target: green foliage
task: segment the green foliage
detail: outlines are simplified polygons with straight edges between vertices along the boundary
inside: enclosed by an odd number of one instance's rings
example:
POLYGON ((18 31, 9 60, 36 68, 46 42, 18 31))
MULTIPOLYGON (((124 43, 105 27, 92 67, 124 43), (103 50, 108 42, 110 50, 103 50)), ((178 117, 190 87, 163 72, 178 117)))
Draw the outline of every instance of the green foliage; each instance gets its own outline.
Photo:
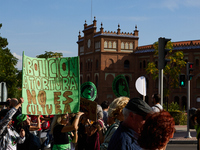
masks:
MULTIPOLYGON (((173 102, 170 104, 168 104, 168 109, 169 113, 171 111, 175 112, 173 111, 177 111, 180 112, 181 108, 180 109, 179 103, 178 105, 176 101, 175 103, 173 102)), ((166 111, 167 109, 167 103, 165 104, 163 104, 163 107, 166 111)))
MULTIPOLYGON (((181 73, 181 69, 186 65, 186 62, 183 60, 184 56, 183 52, 181 51, 179 51, 173 52, 173 43, 170 41, 169 40, 166 46, 167 49, 171 49, 166 57, 171 60, 170 61, 165 67, 163 71, 165 76, 167 79, 166 87, 164 90, 164 96, 167 97, 169 96, 170 92, 169 88, 175 88, 179 87, 179 74, 181 73)), ((158 73, 159 71, 155 63, 156 62, 149 62, 146 69, 147 74, 153 75, 152 76, 154 80, 157 78, 158 78, 158 73)), ((153 45, 155 50, 154 57, 158 57, 158 42, 155 42, 153 45)))
MULTIPOLYGON (((13 55, 7 47, 8 43, 6 38, 2 38, 0 35, 0 82, 6 82, 7 87, 8 91, 8 97, 14 97, 16 96, 17 86, 17 75, 16 77, 17 69, 15 67, 15 66, 17 63, 18 59, 15 57, 13 55)), ((0 26, 0 30, 2 26, 2 24, 1 23, 0 26)))
POLYGON ((63 56, 63 54, 61 53, 54 52, 56 53, 49 51, 50 52, 45 51, 45 54, 41 54, 36 56, 38 58, 47 58, 45 59, 50 58, 59 58, 63 56))
MULTIPOLYGON (((176 103, 172 102, 171 104, 168 104, 168 111, 174 119, 176 125, 186 125, 187 123, 187 116, 185 112, 183 111, 181 111, 181 109, 179 105, 175 102, 176 103)), ((163 106, 164 110, 167 110, 167 104, 164 104, 163 106)))

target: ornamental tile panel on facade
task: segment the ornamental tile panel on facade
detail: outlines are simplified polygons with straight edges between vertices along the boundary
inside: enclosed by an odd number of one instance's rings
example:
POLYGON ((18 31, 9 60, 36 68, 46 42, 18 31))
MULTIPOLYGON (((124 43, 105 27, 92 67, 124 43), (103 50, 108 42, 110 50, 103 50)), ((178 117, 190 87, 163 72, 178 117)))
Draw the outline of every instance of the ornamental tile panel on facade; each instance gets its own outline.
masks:
MULTIPOLYGON (((138 46, 139 34, 138 30, 136 25, 133 33, 122 33, 119 24, 117 31, 104 31, 103 24, 101 23, 100 31, 96 32, 96 19, 95 17, 92 24, 88 26, 85 20, 83 32, 84 36, 83 37, 79 31, 79 34, 77 43, 78 45, 78 54, 80 58, 80 80, 81 84, 85 82, 89 81, 93 82, 96 86, 98 91, 97 93, 97 97, 95 101, 100 104, 105 100, 112 101, 116 98, 112 90, 112 83, 115 77, 121 74, 125 76, 129 85, 130 93, 130 97, 142 97, 136 90, 135 86, 135 82, 139 76, 145 76, 147 80, 147 92, 146 101, 151 107, 152 103, 151 97, 154 93, 158 93, 158 80, 153 80, 151 76, 146 74, 145 68, 147 67, 148 62, 153 62, 153 61, 157 63, 158 59, 154 57, 154 50, 153 45, 138 46)), ((199 63, 200 55, 200 40, 194 40, 192 41, 185 41, 173 42, 173 51, 183 51, 184 55, 184 60, 190 62, 194 62, 193 78, 190 83, 191 87, 191 99, 191 106, 196 108, 200 107, 200 102, 198 102, 200 99, 200 67, 199 63)), ((177 102, 182 108, 186 108, 187 102, 187 83, 185 88, 170 89, 171 91, 168 102, 177 102)), ((186 66, 181 72, 181 74, 186 74, 186 66)), ((168 79, 164 78, 164 83, 168 79)), ((164 98, 164 104, 166 101, 164 98)))

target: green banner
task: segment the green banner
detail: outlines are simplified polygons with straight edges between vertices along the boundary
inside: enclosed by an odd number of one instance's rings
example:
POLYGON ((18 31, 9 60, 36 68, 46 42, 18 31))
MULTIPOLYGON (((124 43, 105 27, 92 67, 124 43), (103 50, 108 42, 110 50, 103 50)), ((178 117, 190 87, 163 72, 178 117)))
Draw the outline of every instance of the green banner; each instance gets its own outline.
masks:
POLYGON ((33 58, 23 55, 23 74, 22 97, 24 98, 24 102, 22 105, 22 113, 32 115, 45 115, 56 114, 75 113, 79 111, 80 103, 80 92, 79 69, 79 57, 57 58, 47 58, 49 59, 41 58, 33 58))
POLYGON ((118 75, 114 80, 112 86, 113 91, 116 96, 118 97, 123 96, 130 97, 129 87, 126 79, 123 75, 118 75))

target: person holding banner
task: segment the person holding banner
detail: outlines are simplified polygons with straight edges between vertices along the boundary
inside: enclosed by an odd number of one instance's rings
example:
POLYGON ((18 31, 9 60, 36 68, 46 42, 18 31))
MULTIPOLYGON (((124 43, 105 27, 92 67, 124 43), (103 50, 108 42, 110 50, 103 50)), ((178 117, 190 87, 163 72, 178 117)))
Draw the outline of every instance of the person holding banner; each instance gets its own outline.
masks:
POLYGON ((104 137, 104 142, 101 144, 100 149, 103 150, 107 150, 108 146, 108 144, 112 136, 119 126, 120 122, 124 120, 124 118, 122 112, 123 108, 126 106, 130 99, 127 97, 122 96, 120 97, 119 97, 115 99, 114 100, 109 106, 108 113, 108 122, 110 125, 104 137))
POLYGON ((69 121, 69 114, 55 115, 53 121, 51 125, 51 134, 53 134, 54 142, 53 140, 54 144, 52 150, 70 150, 71 148, 69 141, 68 132, 75 130, 76 133, 78 129, 78 125, 80 117, 80 116, 84 114, 83 112, 78 112, 72 124, 70 125, 68 125, 69 121))
POLYGON ((16 106, 9 110, 5 109, 0 111, 0 144, 0 150, 4 150, 9 149, 16 150, 16 147, 17 143, 23 143, 25 140, 25 131, 22 129, 21 129, 19 134, 13 129, 12 124, 12 118, 17 111, 20 106, 21 108, 21 104, 25 101, 23 100, 25 99, 21 98, 20 97, 19 102, 16 106))

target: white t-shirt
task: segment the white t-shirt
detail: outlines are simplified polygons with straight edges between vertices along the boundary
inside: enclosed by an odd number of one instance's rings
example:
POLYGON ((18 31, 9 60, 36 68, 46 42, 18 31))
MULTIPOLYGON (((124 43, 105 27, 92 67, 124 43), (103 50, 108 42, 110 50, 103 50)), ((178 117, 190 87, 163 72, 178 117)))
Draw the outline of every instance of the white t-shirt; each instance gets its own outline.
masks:
POLYGON ((152 107, 152 110, 155 112, 160 112, 160 110, 164 110, 163 109, 162 105, 158 104, 156 104, 156 105, 152 107), (159 110, 159 108, 160 108, 160 109, 159 110))
POLYGON ((7 146, 7 150, 16 150, 17 149, 16 146, 17 143, 23 143, 25 140, 25 136, 22 140, 21 136, 20 138, 19 135, 16 131, 12 131, 12 130, 8 128, 8 132, 9 138, 10 139, 8 145, 7 146))

